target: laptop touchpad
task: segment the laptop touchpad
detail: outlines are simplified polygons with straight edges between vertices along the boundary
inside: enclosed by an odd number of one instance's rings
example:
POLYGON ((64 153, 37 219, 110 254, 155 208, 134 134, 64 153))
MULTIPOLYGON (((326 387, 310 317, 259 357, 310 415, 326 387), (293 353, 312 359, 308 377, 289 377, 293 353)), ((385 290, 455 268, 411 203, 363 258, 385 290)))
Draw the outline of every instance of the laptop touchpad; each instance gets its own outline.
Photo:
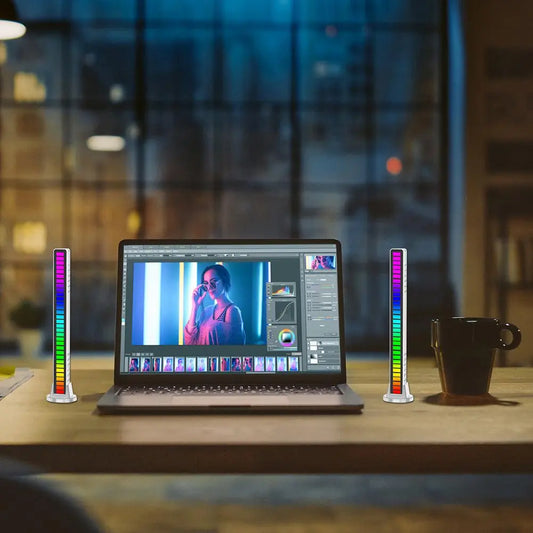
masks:
POLYGON ((220 395, 213 395, 205 396, 196 395, 192 396, 184 396, 172 398, 172 403, 177 406, 181 405, 186 406, 190 405, 222 407, 223 406, 229 406, 278 405, 290 405, 289 399, 283 395, 278 396, 272 395, 242 395, 238 396, 220 395))

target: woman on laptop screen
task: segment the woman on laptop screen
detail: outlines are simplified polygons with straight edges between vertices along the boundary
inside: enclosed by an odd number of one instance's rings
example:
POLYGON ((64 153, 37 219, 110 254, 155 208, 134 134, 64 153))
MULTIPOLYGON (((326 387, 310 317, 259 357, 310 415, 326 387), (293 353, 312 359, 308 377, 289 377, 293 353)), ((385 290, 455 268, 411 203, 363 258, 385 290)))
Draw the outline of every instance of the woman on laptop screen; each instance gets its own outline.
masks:
POLYGON ((193 290, 191 315, 184 329, 185 344, 190 345, 245 345, 246 338, 240 309, 232 302, 228 295, 231 284, 231 279, 228 270, 222 265, 214 264, 206 267, 202 273, 202 283, 193 290), (203 302, 208 294, 215 304, 204 307, 203 302))

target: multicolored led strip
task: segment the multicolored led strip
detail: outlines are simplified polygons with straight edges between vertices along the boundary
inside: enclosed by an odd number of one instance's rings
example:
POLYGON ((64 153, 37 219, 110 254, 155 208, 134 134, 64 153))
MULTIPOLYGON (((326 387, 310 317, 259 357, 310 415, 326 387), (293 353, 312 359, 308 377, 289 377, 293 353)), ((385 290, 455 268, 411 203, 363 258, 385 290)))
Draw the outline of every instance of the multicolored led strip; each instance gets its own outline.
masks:
POLYGON ((54 379, 53 392, 56 394, 66 394, 66 384, 69 378, 69 346, 68 331, 69 307, 70 301, 68 289, 68 265, 70 258, 68 249, 56 249, 54 252, 54 343, 53 347, 54 359, 54 379))
POLYGON ((411 403, 414 399, 410 391, 407 379, 407 250, 403 248, 392 248, 390 252, 390 337, 390 355, 389 359, 390 373, 390 380, 388 391, 383 397, 384 401, 392 403, 411 403))
POLYGON ((402 394, 404 362, 404 315, 403 311, 405 302, 403 292, 403 268, 404 252, 400 249, 393 249, 391 252, 390 285, 391 289, 390 336, 390 364, 391 368, 390 385, 390 392, 394 394, 402 394))

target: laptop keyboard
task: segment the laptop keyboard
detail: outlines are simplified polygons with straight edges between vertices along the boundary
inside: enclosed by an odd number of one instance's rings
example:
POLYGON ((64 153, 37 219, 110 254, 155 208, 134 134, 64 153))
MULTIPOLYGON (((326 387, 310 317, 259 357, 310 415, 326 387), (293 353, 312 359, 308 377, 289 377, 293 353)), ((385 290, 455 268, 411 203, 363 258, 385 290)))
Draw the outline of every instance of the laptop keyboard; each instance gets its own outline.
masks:
POLYGON ((199 394, 203 395, 208 394, 262 394, 316 394, 320 395, 329 394, 341 394, 340 390, 335 386, 292 385, 184 385, 173 385, 143 386, 124 386, 119 392, 119 394, 145 395, 154 394, 163 394, 184 395, 199 394))

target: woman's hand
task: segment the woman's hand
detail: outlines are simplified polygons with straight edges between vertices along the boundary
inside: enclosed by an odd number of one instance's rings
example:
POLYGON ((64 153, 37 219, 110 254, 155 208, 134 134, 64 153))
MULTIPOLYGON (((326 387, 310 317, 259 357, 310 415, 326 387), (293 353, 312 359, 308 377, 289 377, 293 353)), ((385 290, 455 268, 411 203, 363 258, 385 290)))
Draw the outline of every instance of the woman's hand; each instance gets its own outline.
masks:
POLYGON ((200 283, 193 291, 192 296, 193 304, 196 305, 200 305, 206 296, 207 295, 207 291, 204 285, 200 283))

